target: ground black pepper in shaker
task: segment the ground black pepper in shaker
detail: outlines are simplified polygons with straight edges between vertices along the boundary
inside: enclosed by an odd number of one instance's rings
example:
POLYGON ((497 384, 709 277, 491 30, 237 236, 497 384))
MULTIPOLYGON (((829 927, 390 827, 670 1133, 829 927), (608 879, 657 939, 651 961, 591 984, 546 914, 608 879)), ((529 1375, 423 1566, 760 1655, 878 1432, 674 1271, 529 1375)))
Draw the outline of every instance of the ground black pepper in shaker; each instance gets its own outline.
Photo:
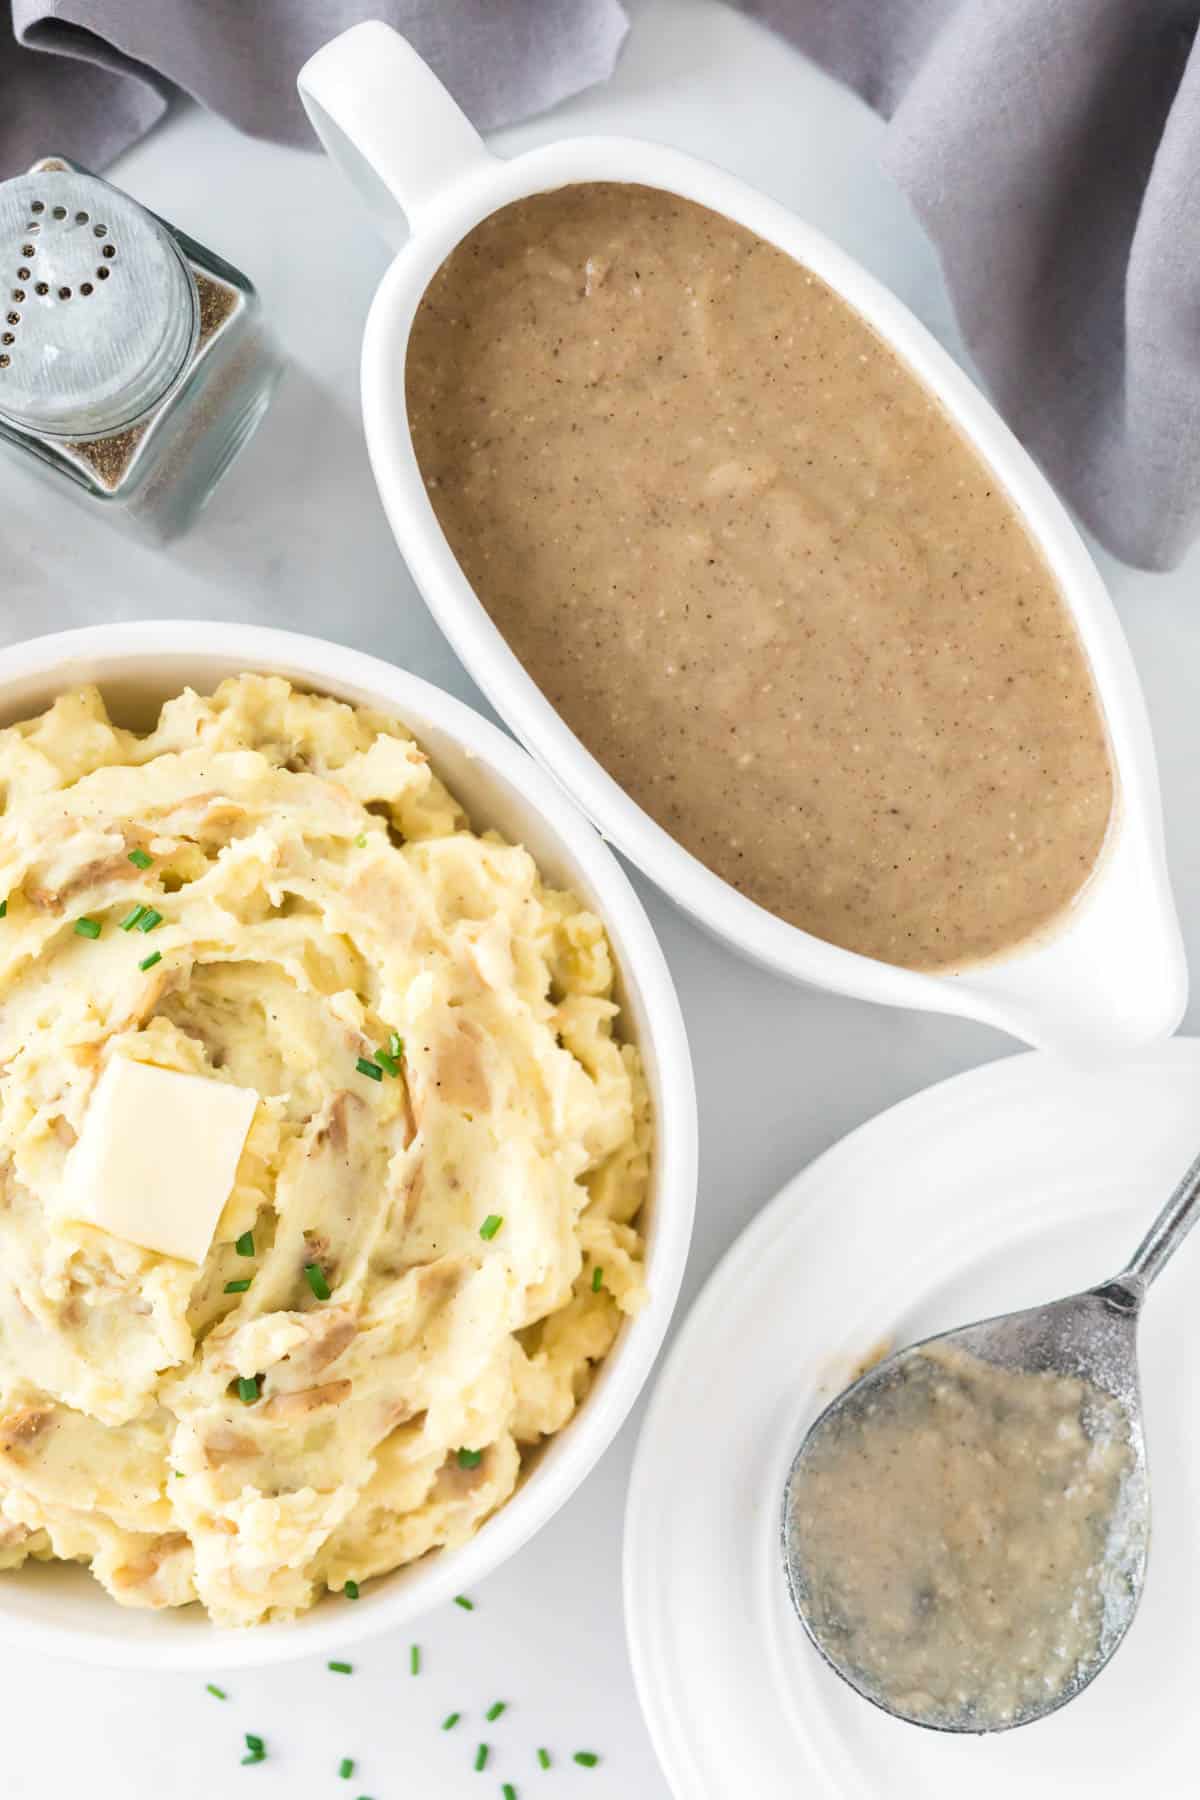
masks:
POLYGON ((60 158, 48 158, 22 177, 0 184, 0 440, 78 495, 154 539, 165 540, 187 526, 264 414, 282 368, 263 325, 258 295, 246 276, 105 181, 60 158))

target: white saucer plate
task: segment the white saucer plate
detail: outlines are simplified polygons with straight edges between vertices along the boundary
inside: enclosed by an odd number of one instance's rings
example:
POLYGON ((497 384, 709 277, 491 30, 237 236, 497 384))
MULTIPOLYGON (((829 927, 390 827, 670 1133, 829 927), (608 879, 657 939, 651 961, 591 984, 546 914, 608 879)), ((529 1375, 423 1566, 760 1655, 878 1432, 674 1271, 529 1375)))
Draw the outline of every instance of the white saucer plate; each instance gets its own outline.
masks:
POLYGON ((1117 1270, 1200 1145, 1200 1040, 1175 1040, 1113 1071, 1082 1074, 1035 1053, 991 1064, 913 1097, 857 1130, 793 1180, 729 1250, 694 1306, 661 1373, 641 1434, 627 1506, 624 1585, 629 1642, 642 1709, 677 1800, 976 1800, 1067 1800, 1138 1793, 1167 1800, 1200 1794, 1200 1239, 1185 1247, 1151 1295, 1142 1327, 1141 1357, 1154 1516, 1147 1588, 1134 1627, 1111 1667, 1068 1709, 1028 1728, 988 1738, 955 1738, 894 1722, 857 1697, 817 1658, 790 1609, 778 1554, 779 1497, 788 1463, 807 1424, 873 1350, 1090 1285, 1117 1270))

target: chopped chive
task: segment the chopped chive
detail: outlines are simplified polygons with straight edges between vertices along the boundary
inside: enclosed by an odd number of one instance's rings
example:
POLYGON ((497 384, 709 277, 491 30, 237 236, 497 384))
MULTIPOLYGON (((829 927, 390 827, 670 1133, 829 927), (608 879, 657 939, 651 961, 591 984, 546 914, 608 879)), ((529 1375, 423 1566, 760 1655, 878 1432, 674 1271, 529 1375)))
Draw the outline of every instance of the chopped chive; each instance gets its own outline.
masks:
POLYGON ((379 1063, 389 1076, 394 1078, 398 1077, 400 1070, 399 1061, 384 1049, 377 1049, 375 1053, 375 1060, 379 1063))
POLYGON ((245 1742, 248 1749, 261 1753, 265 1749, 264 1741, 260 1736, 248 1733, 245 1736, 245 1742))
POLYGON ((138 847, 128 853, 128 860, 137 867, 143 871, 152 865, 153 859, 144 849, 138 847))
POLYGON ((507 1703, 501 1701, 497 1701, 485 1712, 485 1717, 488 1722, 493 1722, 501 1716, 506 1709, 507 1703))
POLYGON ((604 1271, 602 1266, 597 1265, 594 1269, 591 1286, 593 1292, 600 1292, 602 1287, 604 1271))
POLYGON ((588 1751, 579 1751, 574 1753, 573 1760, 581 1766, 590 1768, 596 1766, 600 1760, 598 1754, 588 1751))
POLYGON ((181 1470, 177 1470, 173 1472, 175 1479, 185 1479, 185 1472, 181 1470))
POLYGON ((6 896, 3 901, 0 901, 0 918, 7 916, 8 904, 8 900, 6 896))
POLYGON ((241 1762, 243 1766, 259 1764, 266 1759, 265 1751, 251 1751, 241 1758, 241 1762))
POLYGON ((146 971, 162 960, 162 955, 160 951, 155 951, 139 961, 138 966, 139 970, 146 971))
POLYGON ((323 1271, 315 1262, 304 1265, 304 1272, 309 1286, 315 1297, 319 1300, 326 1300, 330 1298, 331 1291, 323 1271))
POLYGON ((415 1676, 419 1675, 421 1666, 421 1652, 420 1648, 417 1644, 413 1644, 410 1649, 410 1671, 411 1675, 415 1676))
POLYGON ((515 1787, 510 1783, 505 1782, 502 1787, 502 1800, 518 1800, 517 1791, 515 1787))
POLYGON ((454 1728, 461 1718, 461 1713, 456 1711, 449 1714, 442 1724, 441 1729, 444 1731, 448 1731, 454 1728))
POLYGON ((545 1770, 551 1768, 551 1758, 549 1752, 544 1748, 537 1749, 537 1758, 541 1768, 545 1770))
POLYGON ((248 1754, 241 1759, 243 1765, 259 1763, 266 1759, 266 1752, 264 1740, 258 1735, 247 1733, 245 1738, 248 1754))
POLYGON ((329 1661, 327 1667, 330 1671, 348 1675, 353 1673, 353 1665, 347 1662, 339 1661, 329 1661))
POLYGON ((255 1253, 253 1230, 249 1230, 236 1239, 235 1248, 237 1255, 244 1257, 253 1257, 255 1253))
POLYGON ((252 1284, 252 1277, 228 1282, 224 1288, 224 1294, 239 1294, 247 1292, 252 1284))
POLYGON ((360 1595, 360 1591, 359 1584, 351 1578, 344 1582, 343 1593, 347 1599, 353 1601, 358 1599, 360 1595))
POLYGON ((367 837, 365 833, 359 833, 355 839, 356 846, 360 848, 365 848, 367 844, 367 837))
POLYGON ((486 1766, 489 1754, 489 1746, 485 1743, 481 1743, 478 1747, 474 1764, 474 1768, 476 1772, 481 1772, 486 1766))
POLYGON ((136 926, 148 909, 144 904, 137 904, 131 910, 119 923, 120 929, 127 932, 136 926))
POLYGON ((388 1044, 388 1050, 390 1055, 397 1059, 403 1058, 405 1047, 404 1038, 394 1029, 390 1034, 388 1044))
POLYGON ((383 1072, 379 1064, 360 1056, 357 1060, 356 1065, 357 1072, 376 1081, 381 1081, 383 1072))
POLYGON ((102 927, 100 922, 87 916, 83 916, 76 920, 74 928, 76 934, 89 939, 94 940, 100 936, 102 927))
POLYGON ((465 1448, 460 1448, 457 1452, 457 1460, 459 1467, 465 1470, 477 1468, 482 1460, 482 1451, 465 1448))
POLYGON ((499 1215, 489 1214, 481 1226, 479 1236, 487 1241, 493 1240, 503 1225, 503 1217, 499 1215))
POLYGON ((338 1772, 340 1777, 347 1780, 351 1778, 353 1774, 355 1765, 353 1759, 349 1758, 343 1758, 340 1763, 338 1772))
POLYGON ((218 1699, 223 1701, 228 1698, 226 1691, 212 1683, 206 1684, 206 1691, 218 1699))
POLYGON ((454 1596, 454 1603, 461 1608, 468 1611, 474 1610, 474 1602, 467 1597, 462 1595, 454 1596))
POLYGON ((148 933, 155 929, 162 921, 163 917, 160 911, 152 907, 146 907, 142 917, 138 920, 136 929, 144 933, 148 933))
POLYGON ((237 1384, 238 1393, 242 1402, 247 1405, 256 1402, 260 1397, 260 1377, 255 1376, 248 1378, 239 1378, 237 1384))

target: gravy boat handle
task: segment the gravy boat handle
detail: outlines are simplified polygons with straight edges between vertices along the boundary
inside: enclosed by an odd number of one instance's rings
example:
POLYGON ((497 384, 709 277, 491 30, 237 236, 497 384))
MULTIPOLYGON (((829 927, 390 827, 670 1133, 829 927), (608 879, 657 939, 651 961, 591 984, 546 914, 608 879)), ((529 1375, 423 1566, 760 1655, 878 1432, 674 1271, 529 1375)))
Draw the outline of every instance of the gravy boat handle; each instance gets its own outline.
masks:
POLYGON ((426 210, 463 177, 494 161, 476 130, 429 67, 401 35, 381 21, 365 21, 346 30, 319 49, 300 70, 296 83, 306 112, 327 153, 367 204, 384 238, 397 247, 426 210))

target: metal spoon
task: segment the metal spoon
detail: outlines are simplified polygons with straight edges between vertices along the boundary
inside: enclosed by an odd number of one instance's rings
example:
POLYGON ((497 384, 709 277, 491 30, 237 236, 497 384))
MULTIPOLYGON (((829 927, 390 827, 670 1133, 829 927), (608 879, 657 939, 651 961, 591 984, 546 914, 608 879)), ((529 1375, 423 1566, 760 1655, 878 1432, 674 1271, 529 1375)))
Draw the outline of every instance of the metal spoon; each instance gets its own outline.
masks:
MULTIPOLYGON (((1060 1708, 1079 1694, 1110 1660, 1132 1622, 1143 1586, 1148 1545, 1150 1508, 1136 1351, 1137 1322, 1146 1291, 1200 1216, 1200 1156, 1196 1157, 1125 1269, 1100 1286, 1047 1305, 996 1317, 921 1341, 887 1357, 838 1396, 810 1428, 791 1466, 784 1494, 781 1545, 792 1601, 809 1637, 826 1662, 861 1695, 895 1716, 939 1730, 982 1733, 1022 1725, 1060 1708), (815 1605, 815 1587, 793 1524, 795 1495, 810 1456, 848 1424, 852 1430, 874 1402, 875 1408, 905 1362, 931 1344, 945 1345, 1007 1370, 1070 1376, 1113 1398, 1124 1416, 1131 1454, 1119 1495, 1120 1530, 1109 1531, 1102 1573, 1104 1619, 1094 1652, 1078 1664, 1065 1684, 1002 1715, 976 1700, 935 1719, 919 1716, 888 1698, 883 1672, 848 1661, 844 1637, 815 1605)), ((878 1494, 879 1513, 888 1507, 887 1491, 878 1494)))

